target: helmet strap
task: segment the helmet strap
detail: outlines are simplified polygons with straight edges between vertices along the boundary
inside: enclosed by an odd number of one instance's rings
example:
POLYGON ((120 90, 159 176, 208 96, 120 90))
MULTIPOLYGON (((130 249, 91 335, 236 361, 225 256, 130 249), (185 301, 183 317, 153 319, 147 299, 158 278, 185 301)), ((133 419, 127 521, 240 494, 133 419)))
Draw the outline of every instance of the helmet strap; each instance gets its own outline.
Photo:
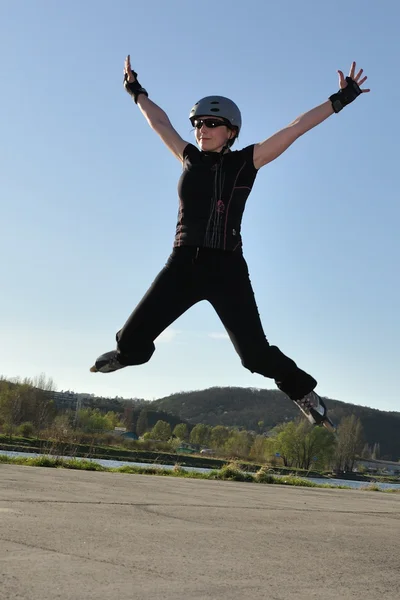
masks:
MULTIPOLYGON (((229 138, 225 143, 220 153, 221 155, 224 154, 225 150, 229 150, 232 144, 230 143, 232 140, 232 138, 229 138)), ((229 128, 231 132, 232 130, 235 134, 236 133, 235 130, 230 127, 229 128)), ((237 135, 236 134, 233 138, 233 142, 236 139, 237 135)))

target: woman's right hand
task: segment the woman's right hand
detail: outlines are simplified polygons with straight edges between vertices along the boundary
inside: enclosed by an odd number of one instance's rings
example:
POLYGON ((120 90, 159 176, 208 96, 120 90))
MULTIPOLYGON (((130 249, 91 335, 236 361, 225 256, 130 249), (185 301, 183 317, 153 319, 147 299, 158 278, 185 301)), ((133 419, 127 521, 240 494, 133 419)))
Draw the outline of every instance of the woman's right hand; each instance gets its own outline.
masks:
POLYGON ((124 69, 124 82, 132 83, 136 81, 136 73, 131 69, 130 56, 131 55, 128 55, 125 60, 124 69))

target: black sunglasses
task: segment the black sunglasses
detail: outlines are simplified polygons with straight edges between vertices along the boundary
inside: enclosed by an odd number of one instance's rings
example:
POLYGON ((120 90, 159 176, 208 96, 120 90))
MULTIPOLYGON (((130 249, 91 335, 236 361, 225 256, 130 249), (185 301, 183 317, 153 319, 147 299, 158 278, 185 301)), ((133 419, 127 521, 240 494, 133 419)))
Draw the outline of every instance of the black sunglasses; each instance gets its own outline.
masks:
POLYGON ((216 120, 211 118, 207 118, 203 119, 198 119, 194 120, 193 124, 195 128, 200 129, 203 125, 203 124, 208 128, 214 128, 222 126, 228 126, 226 122, 220 120, 216 120))

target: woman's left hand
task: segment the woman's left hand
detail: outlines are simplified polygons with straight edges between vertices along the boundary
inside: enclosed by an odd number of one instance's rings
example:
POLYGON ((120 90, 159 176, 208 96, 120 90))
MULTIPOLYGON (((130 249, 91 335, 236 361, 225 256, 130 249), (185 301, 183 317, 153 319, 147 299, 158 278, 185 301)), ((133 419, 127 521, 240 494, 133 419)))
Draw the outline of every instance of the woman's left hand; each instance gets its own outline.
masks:
MULTIPOLYGON (((357 63, 353 62, 350 69, 349 73, 349 77, 355 81, 360 88, 363 83, 367 80, 367 76, 361 77, 363 73, 363 69, 360 69, 355 76, 356 64, 357 63)), ((346 81, 345 77, 342 71, 338 70, 339 79, 339 83, 340 89, 344 88, 348 85, 346 81)), ((370 92, 370 89, 360 89, 364 93, 370 92)))

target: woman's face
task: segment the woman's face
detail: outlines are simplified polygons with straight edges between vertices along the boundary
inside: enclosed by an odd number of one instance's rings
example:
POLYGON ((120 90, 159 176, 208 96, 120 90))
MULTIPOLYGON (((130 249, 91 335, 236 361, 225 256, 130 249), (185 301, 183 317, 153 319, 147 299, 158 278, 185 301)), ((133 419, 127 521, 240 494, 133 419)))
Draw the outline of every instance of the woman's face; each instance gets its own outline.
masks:
POLYGON ((221 151, 227 141, 233 137, 234 133, 230 128, 225 125, 213 127, 206 124, 211 125, 211 122, 216 123, 223 123, 223 119, 212 116, 197 117, 194 122, 195 128, 195 133, 196 141, 202 151, 211 152, 216 152, 221 151))

